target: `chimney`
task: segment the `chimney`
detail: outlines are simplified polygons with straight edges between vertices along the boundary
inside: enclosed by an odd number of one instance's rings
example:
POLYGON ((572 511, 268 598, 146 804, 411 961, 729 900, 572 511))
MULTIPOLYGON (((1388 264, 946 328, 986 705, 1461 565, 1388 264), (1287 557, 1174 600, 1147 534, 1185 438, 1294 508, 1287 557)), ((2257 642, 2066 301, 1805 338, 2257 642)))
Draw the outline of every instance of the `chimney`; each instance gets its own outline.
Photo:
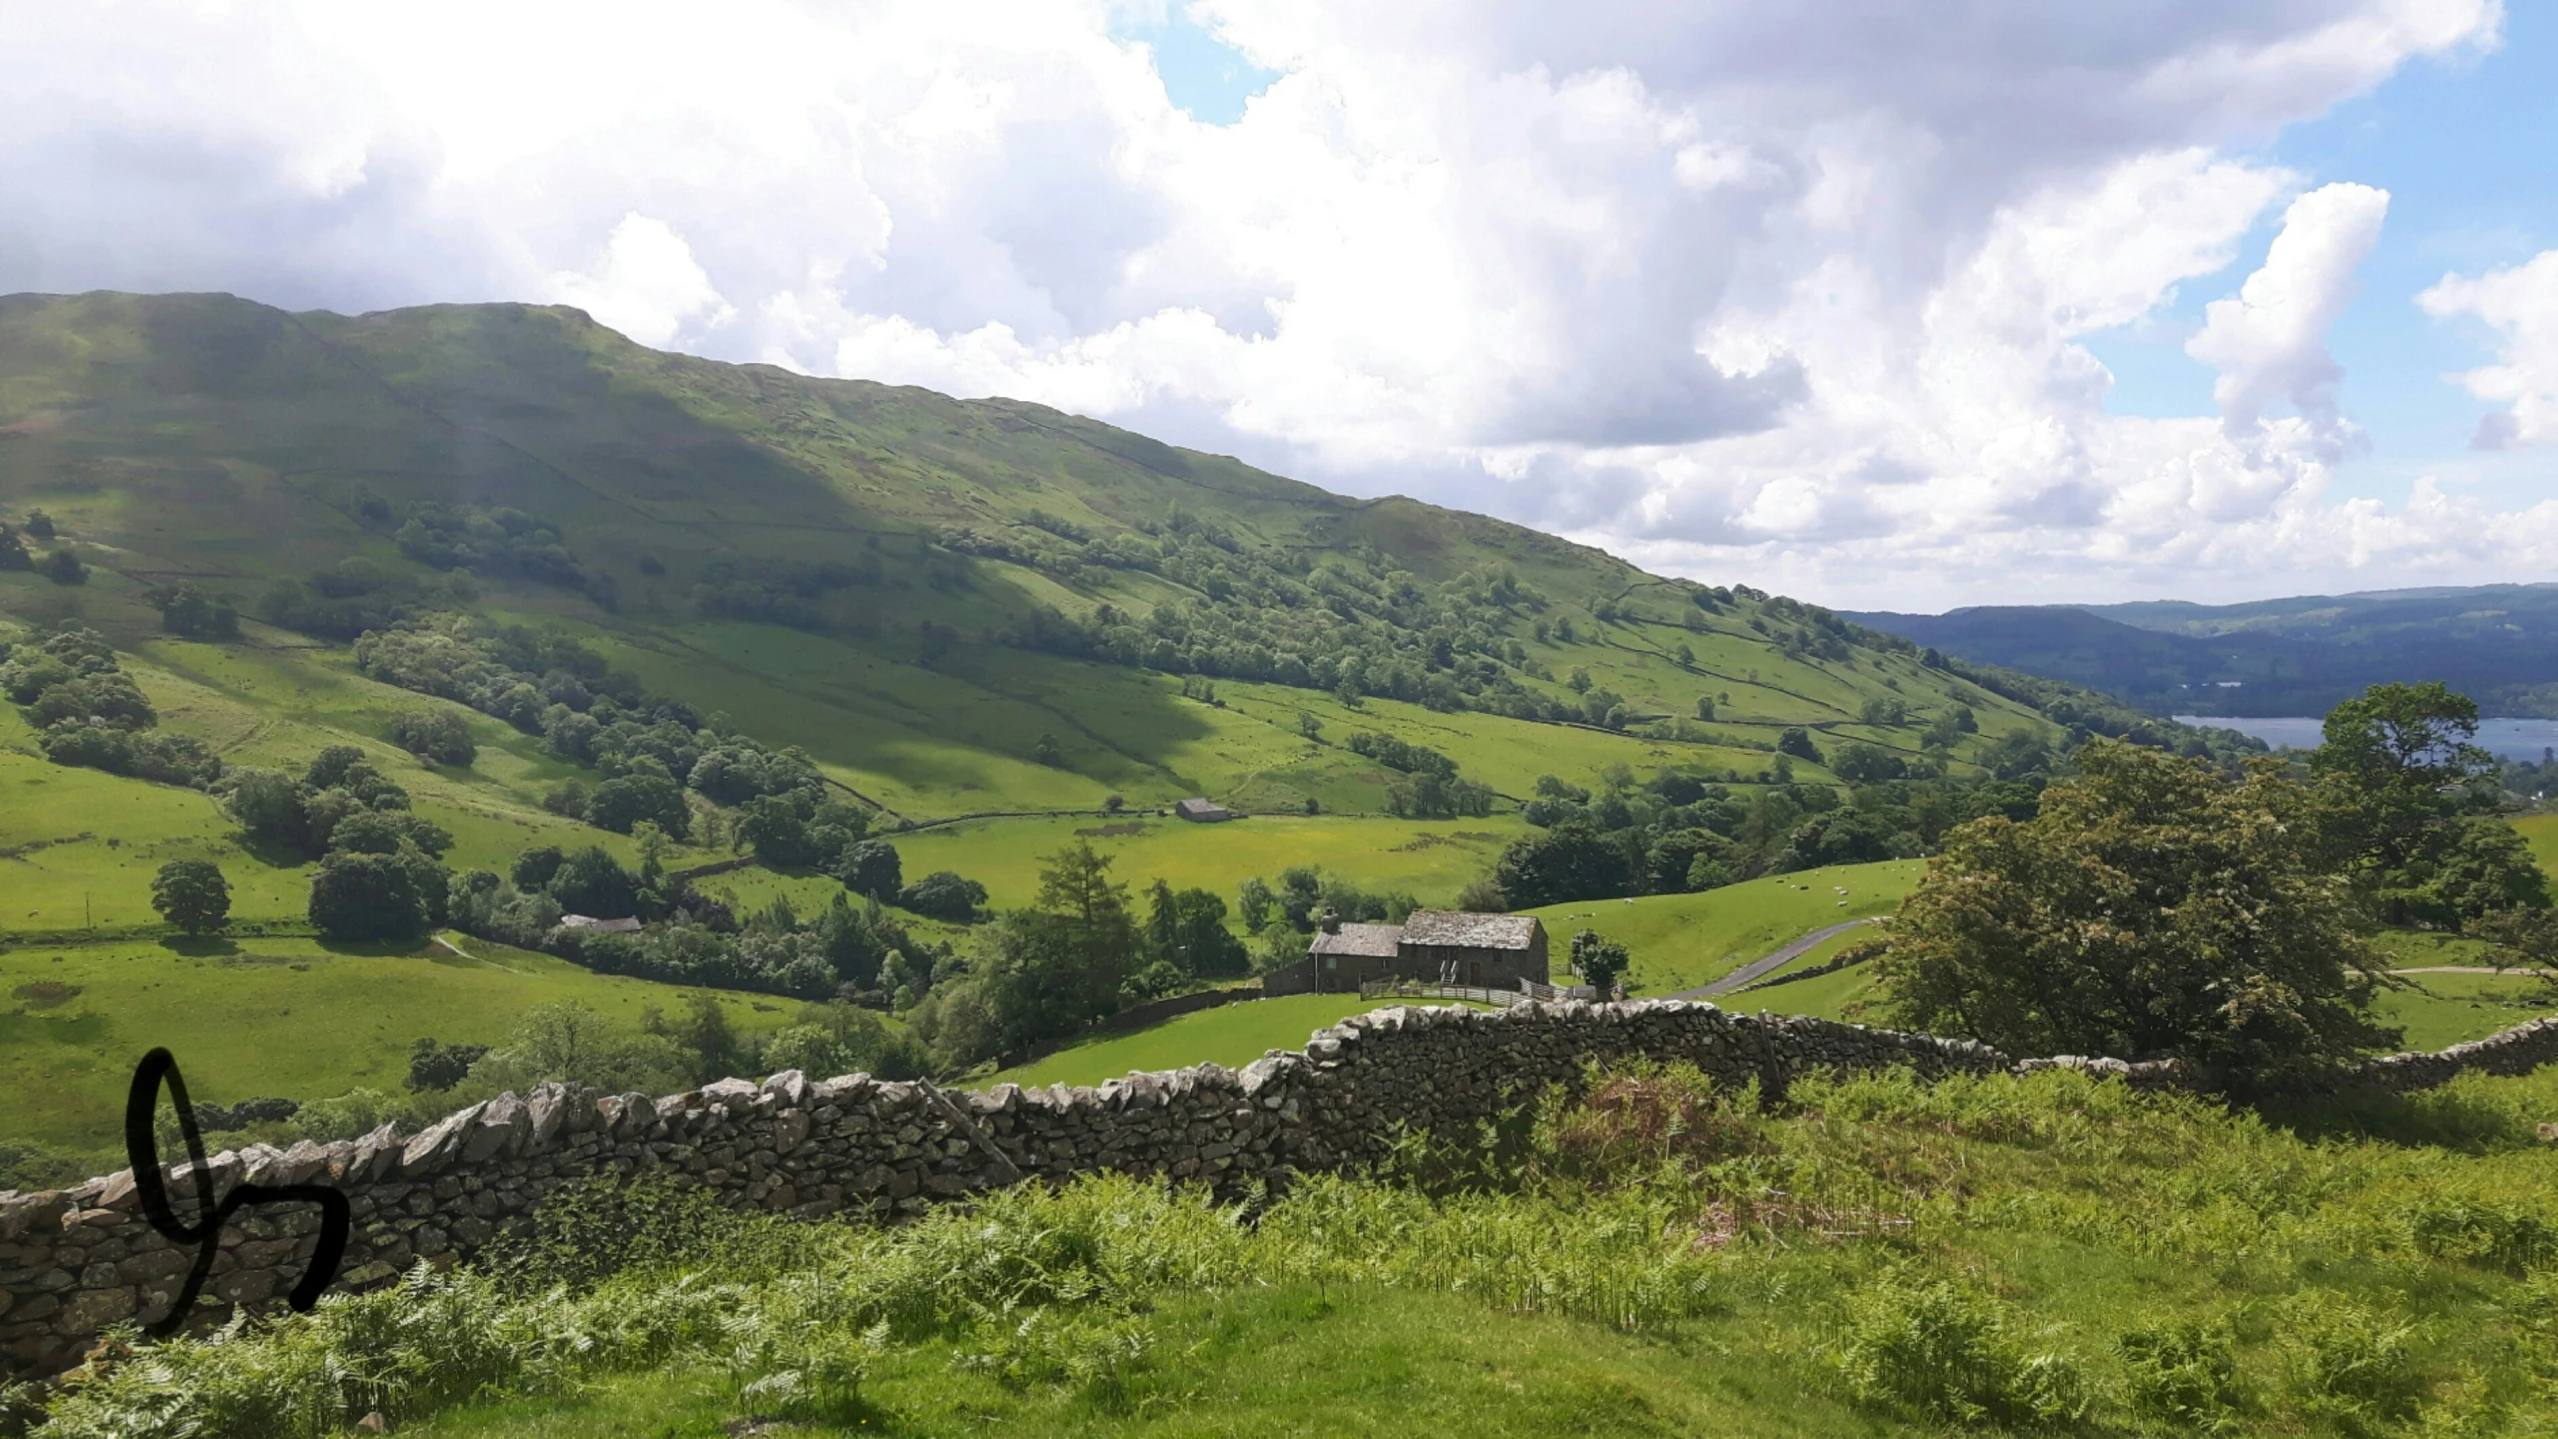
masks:
POLYGON ((1319 925, 1323 933, 1336 935, 1340 932, 1341 922, 1337 910, 1328 907, 1320 916, 1319 925))

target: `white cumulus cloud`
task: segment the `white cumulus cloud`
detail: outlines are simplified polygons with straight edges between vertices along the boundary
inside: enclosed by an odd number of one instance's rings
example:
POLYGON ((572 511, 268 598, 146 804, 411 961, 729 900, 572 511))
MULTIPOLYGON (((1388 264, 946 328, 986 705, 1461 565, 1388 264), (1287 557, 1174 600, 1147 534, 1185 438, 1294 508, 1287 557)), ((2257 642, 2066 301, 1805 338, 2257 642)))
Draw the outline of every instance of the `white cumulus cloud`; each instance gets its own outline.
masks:
POLYGON ((2480 398, 2509 407, 2483 416, 2474 442, 2482 449, 2499 449, 2558 442, 2558 249, 2552 249, 2519 266, 2495 270, 2474 279, 2451 275, 2418 296, 2419 305, 2437 317, 2471 315, 2500 333, 2500 362, 2450 377, 2480 398))
MULTIPOLYGON (((1278 78, 1225 127, 1174 108, 1147 48, 1115 37, 1120 0, 734 0, 439 0, 1 2, 0 289, 227 289, 284 304, 352 308, 473 299, 565 299, 644 341, 811 371, 1038 399, 1361 493, 1400 491, 1566 530, 1656 564, 1863 603, 2247 590, 2480 562, 2439 537, 2475 517, 2441 496, 2379 510, 2326 497, 2349 428, 2324 342, 2386 197, 2251 161, 2267 137, 2420 61, 2494 46, 2498 0, 2230 0, 2114 12, 2026 0, 1528 4, 1525 0, 1191 0, 1188 13, 1278 78), (2273 253, 2195 340, 2222 377, 2221 414, 2149 420, 2112 414, 2090 335, 2143 320, 2233 262, 2269 209, 2296 195, 2273 253)), ((2463 381, 2512 405, 2514 437, 2544 432, 2548 378, 2526 302, 2467 306, 2511 337, 2503 363, 2463 381)), ((2546 525, 2528 513, 2485 526, 2499 555, 2522 557, 2546 525)))
POLYGON ((2387 192, 2359 184, 2337 182, 2294 199, 2263 266, 2250 275, 2236 296, 2209 304, 2205 326, 2185 347, 2190 355, 2220 372, 2213 393, 2231 436, 2246 441, 2262 431, 2265 412, 2278 402, 2288 402, 2326 438, 2344 439, 2336 392, 2344 373, 2326 348, 2327 335, 2353 295, 2355 271, 2377 242, 2389 200, 2387 192))

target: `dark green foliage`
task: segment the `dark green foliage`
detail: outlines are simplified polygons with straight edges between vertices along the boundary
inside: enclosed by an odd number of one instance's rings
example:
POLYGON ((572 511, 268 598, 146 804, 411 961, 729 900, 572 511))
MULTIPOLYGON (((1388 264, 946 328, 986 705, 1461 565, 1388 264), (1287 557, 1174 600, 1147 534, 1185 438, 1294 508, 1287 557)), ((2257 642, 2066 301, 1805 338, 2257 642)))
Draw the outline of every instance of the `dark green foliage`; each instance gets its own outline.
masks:
POLYGON ((1840 748, 1832 768, 1840 778, 1854 784, 1866 784, 1907 777, 1908 765, 1902 758, 1876 746, 1861 742, 1850 742, 1840 748))
POLYGON ((1138 966, 1142 941, 1128 910, 1126 890, 1109 878, 1110 860, 1080 840, 1049 858, 1034 908, 1006 913, 989 929, 976 973, 965 990, 942 1000, 944 1033, 936 1039, 960 1063, 1015 1050, 1076 1031, 1122 1006, 1125 985, 1138 966))
POLYGON ((434 609, 475 598, 477 591, 462 574, 439 581, 424 581, 391 572, 364 557, 349 558, 300 582, 278 580, 258 599, 258 614, 271 624, 330 639, 353 640, 369 631, 383 629, 434 609))
POLYGON ((1616 983, 1630 963, 1630 954, 1625 945, 1607 939, 1593 930, 1583 929, 1575 934, 1571 942, 1569 963, 1583 983, 1594 987, 1602 997, 1613 994, 1616 983))
MULTIPOLYGON (((424 856, 333 853, 324 858, 314 876, 308 909, 309 920, 328 938, 345 941, 416 939, 424 935, 441 903, 442 895, 433 891, 419 863, 424 856)), ((432 870, 432 861, 425 861, 423 869, 432 870)))
POLYGON ((564 911, 599 918, 623 918, 635 914, 638 903, 638 887, 636 878, 602 847, 590 846, 565 856, 546 887, 564 911))
POLYGON ((53 763, 93 768, 115 774, 200 789, 209 786, 223 774, 222 763, 202 741, 192 736, 136 734, 99 721, 63 721, 49 727, 38 740, 47 758, 53 763))
POLYGON ((1251 959, 1241 943, 1225 925, 1226 905, 1220 897, 1204 889, 1173 890, 1159 878, 1149 889, 1149 913, 1143 931, 1145 954, 1150 962, 1165 964, 1183 976, 1207 977, 1244 974, 1249 968, 1251 959))
POLYGON ((673 839, 682 840, 690 836, 691 812, 681 787, 662 774, 630 773, 604 782, 593 790, 583 816, 589 824, 619 833, 630 833, 639 822, 653 822, 673 839))
POLYGON ((417 709, 399 712, 390 723, 390 739, 409 752, 434 763, 456 766, 469 766, 476 757, 477 749, 466 724, 459 715, 445 709, 417 709))
POLYGON ((718 560, 705 567, 702 582, 692 589, 692 600, 704 615, 767 622, 815 631, 831 628, 823 603, 829 593, 859 584, 879 584, 883 574, 877 558, 867 556, 860 565, 764 560, 749 562, 718 560))
POLYGON ((1895 831, 1889 818, 1863 810, 1842 809, 1815 816, 1793 831, 1769 867, 1777 873, 1841 864, 1857 864, 1915 856, 1920 848, 1917 835, 1895 831))
POLYGON ((57 533, 55 523, 47 513, 40 509, 34 509, 29 511, 25 526, 27 534, 41 540, 53 540, 57 533))
POLYGON ((130 677, 116 671, 82 675, 49 686, 26 707, 28 723, 40 728, 63 722, 95 721, 126 731, 156 726, 158 714, 130 677))
POLYGON ((2437 683, 2380 685, 2337 707, 2325 720, 2323 743, 2310 757, 2311 775, 2328 809, 2329 841, 2337 857, 2385 920, 2455 926, 2497 908, 2548 904, 2546 879, 2518 836, 2506 827, 2471 818, 2491 813, 2497 804, 2496 761, 2473 743, 2479 719, 2475 703, 2437 683))
POLYGON ((238 632, 237 611, 229 600, 204 593, 192 584, 182 583, 148 591, 145 598, 161 612, 163 630, 183 638, 201 640, 236 639, 238 632))
POLYGON ((441 857, 454 843, 450 833, 434 823, 405 810, 358 809, 331 825, 327 845, 332 849, 358 853, 395 854, 405 844, 431 856, 441 857))
POLYGON ((67 548, 58 548, 49 552, 35 566, 37 572, 58 585, 73 586, 85 584, 89 576, 88 568, 76 553, 67 548))
POLYGON ((249 769, 231 772, 223 786, 223 798, 233 817, 253 840, 278 847, 303 848, 309 840, 302 790, 291 776, 273 770, 249 769))
POLYGON ((844 850, 835 872, 836 877, 854 894, 875 898, 893 897, 903 888, 901 859, 893 845, 881 840, 863 840, 844 850))
POLYGON ((984 885, 949 871, 937 871, 901 888, 896 901, 900 907, 928 917, 960 922, 972 921, 988 898, 984 885))
POLYGON ((7 523, 0 521, 0 571, 25 571, 33 568, 34 562, 24 543, 7 523))
POLYGON ((430 1036, 416 1040, 411 1054, 405 1084, 412 1092, 432 1092, 450 1089, 466 1077, 472 1065, 489 1051, 489 1046, 470 1044, 440 1044, 430 1036))
POLYGON ((1052 767, 1061 766, 1063 759, 1062 746, 1053 734, 1041 733, 1032 746, 1032 757, 1036 763, 1052 767))
POLYGON ((192 936, 218 932, 227 925, 232 892, 219 866, 204 860, 175 860, 162 865, 152 883, 152 906, 164 920, 192 936))
POLYGON ((204 788, 222 776, 223 764, 203 742, 193 737, 143 734, 158 722, 158 714, 130 677, 121 672, 110 645, 93 631, 73 626, 34 644, 18 644, 6 651, 6 664, 0 664, 0 691, 26 708, 27 721, 41 730, 39 743, 50 762, 176 785, 204 788))
POLYGON ((556 846, 542 846, 521 851, 513 863, 510 876, 515 885, 525 890, 546 889, 561 867, 564 856, 556 846))
POLYGON ((575 589, 588 582, 556 527, 510 507, 487 510, 468 504, 447 505, 428 502, 411 506, 409 517, 395 535, 404 557, 438 569, 466 568, 483 575, 510 575, 575 589))
POLYGON ((2094 741, 2078 753, 2081 777, 2047 791, 2038 817, 2022 825, 1993 817, 1950 832, 1944 854, 1896 917, 1882 971, 1892 1020, 1901 1026, 1971 1036, 2018 1054, 2102 1054, 2134 1059, 2181 1057, 2233 1090, 2282 1084, 2395 1038, 2368 1018, 2380 962, 2353 932, 2341 884, 2324 873, 2311 797, 2263 761, 2235 781, 2208 765, 2115 741, 2094 741))
POLYGON ((1779 754, 1792 756, 1814 764, 1823 764, 1823 756, 1805 729, 1798 727, 1787 727, 1781 732, 1776 748, 1779 754))
POLYGON ((686 1060, 693 1083, 704 1084, 736 1074, 744 1067, 744 1055, 724 1007, 711 995, 699 992, 686 996, 684 1010, 671 1019, 652 1007, 642 1018, 643 1032, 669 1039, 686 1060))
POLYGON ((1621 897, 1633 893, 1634 881, 1623 846, 1583 822, 1567 822, 1513 842, 1497 862, 1493 879, 1516 907, 1529 908, 1573 900, 1621 897))

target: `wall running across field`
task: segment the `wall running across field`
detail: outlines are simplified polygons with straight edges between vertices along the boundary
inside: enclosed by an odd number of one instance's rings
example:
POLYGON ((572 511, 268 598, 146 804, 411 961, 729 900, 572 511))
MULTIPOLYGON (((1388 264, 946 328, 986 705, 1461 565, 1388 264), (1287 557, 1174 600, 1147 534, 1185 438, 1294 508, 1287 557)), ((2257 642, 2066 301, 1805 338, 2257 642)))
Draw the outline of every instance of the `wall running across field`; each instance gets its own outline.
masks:
MULTIPOLYGON (((2078 1065, 2151 1088, 2175 1082, 2171 1067, 2068 1058, 2017 1063, 1988 1046, 1801 1017, 1746 1016, 1701 1003, 1650 1001, 1596 1005, 1574 1001, 1487 1012, 1449 1008, 1379 1009, 1315 1033, 1303 1052, 1273 1052, 1238 1073, 1215 1065, 1132 1076, 1092 1089, 998 1087, 975 1093, 855 1075, 812 1083, 796 1071, 654 1099, 552 1084, 464 1109, 414 1137, 380 1130, 357 1141, 223 1152, 209 1162, 218 1196, 239 1182, 331 1184, 350 1198, 355 1229, 335 1287, 357 1290, 384 1283, 419 1261, 452 1264, 521 1222, 554 1185, 603 1170, 678 1172, 738 1205, 814 1218, 847 1212, 887 1217, 988 1188, 1109 1169, 1171 1178, 1230 1191, 1374 1159, 1395 1130, 1475 1121, 1578 1074, 1590 1059, 1689 1059, 1718 1082, 1780 1091, 1797 1073, 1907 1065, 1930 1075, 2078 1065)), ((77 1363, 103 1326, 164 1316, 196 1251, 164 1241, 143 1219, 129 1170, 62 1191, 0 1194, 0 1371, 14 1378, 56 1373, 77 1363)), ((212 1327, 238 1308, 279 1309, 317 1241, 318 1213, 308 1205, 244 1210, 224 1232, 212 1278, 189 1323, 212 1327)), ((2466 1070, 2518 1074, 2558 1058, 2558 1017, 2435 1054, 2394 1056, 2362 1066, 2361 1080, 2392 1089, 2428 1088, 2466 1070)), ((192 1170, 170 1169, 172 1197, 186 1218, 195 1215, 192 1170)))

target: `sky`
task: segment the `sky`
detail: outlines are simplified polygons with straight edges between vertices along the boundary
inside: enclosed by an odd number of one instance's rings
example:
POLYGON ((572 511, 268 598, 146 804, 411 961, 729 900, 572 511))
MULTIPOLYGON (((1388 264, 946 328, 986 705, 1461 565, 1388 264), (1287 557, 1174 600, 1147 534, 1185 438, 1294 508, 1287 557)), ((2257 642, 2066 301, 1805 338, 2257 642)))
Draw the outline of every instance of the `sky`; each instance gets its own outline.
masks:
POLYGON ((1657 570, 1866 610, 2166 597, 2211 601, 2419 585, 2558 580, 2558 145, 2558 9, 2485 0, 2150 0, 2126 7, 2001 0, 1662 3, 1658 0, 1040 0, 674 3, 670 0, 0 0, 0 291, 221 290, 299 309, 507 300, 576 305, 643 344, 840 376, 1035 400, 1359 495, 1406 494, 1563 532, 1657 570))

